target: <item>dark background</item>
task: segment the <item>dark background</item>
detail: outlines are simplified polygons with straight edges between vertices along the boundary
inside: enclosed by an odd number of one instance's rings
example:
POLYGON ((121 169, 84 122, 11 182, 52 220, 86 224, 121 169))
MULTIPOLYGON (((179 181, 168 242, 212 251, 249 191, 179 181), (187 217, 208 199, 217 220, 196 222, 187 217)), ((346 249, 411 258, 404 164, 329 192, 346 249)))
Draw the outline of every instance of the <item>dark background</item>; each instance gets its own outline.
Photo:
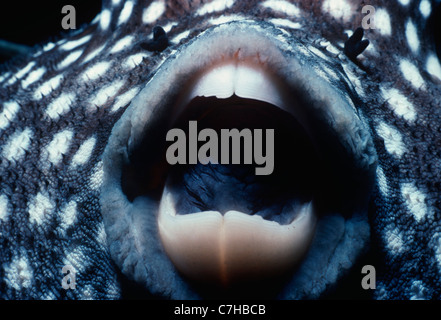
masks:
MULTIPOLYGON (((56 39, 66 32, 61 26, 62 19, 66 14, 61 13, 62 7, 66 5, 73 5, 76 10, 76 25, 77 29, 83 24, 92 21, 101 10, 101 0, 77 0, 41 1, 31 1, 3 0, 0 5, 0 40, 5 40, 17 44, 32 46, 56 39)), ((7 61, 10 57, 0 46, 0 63, 7 61)))

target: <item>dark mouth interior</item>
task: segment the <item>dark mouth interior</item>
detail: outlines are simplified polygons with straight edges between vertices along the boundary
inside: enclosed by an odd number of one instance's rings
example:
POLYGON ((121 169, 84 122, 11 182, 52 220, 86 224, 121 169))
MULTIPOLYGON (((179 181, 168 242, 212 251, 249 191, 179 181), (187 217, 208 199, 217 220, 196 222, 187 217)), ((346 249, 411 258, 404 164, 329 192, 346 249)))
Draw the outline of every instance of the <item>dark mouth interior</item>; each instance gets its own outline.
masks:
MULTIPOLYGON (((314 199, 317 213, 334 210, 344 214, 351 214, 360 194, 369 187, 364 173, 354 166, 354 161, 350 154, 343 148, 339 140, 326 123, 315 114, 309 115, 309 126, 315 137, 310 137, 303 126, 294 116, 278 107, 265 102, 233 96, 227 99, 199 97, 193 99, 173 123, 170 123, 171 113, 165 113, 159 116, 155 123, 150 123, 141 143, 129 151, 130 162, 123 166, 122 188, 130 202, 137 197, 145 195, 160 200, 165 183, 174 193, 175 204, 178 214, 185 214, 206 211, 217 211, 224 213, 230 210, 235 210, 250 214, 258 214, 266 219, 285 224, 290 223, 294 217, 292 213, 299 206, 314 199), (220 138, 220 129, 263 129, 263 152, 265 156, 265 129, 274 129, 274 171, 269 175, 255 175, 257 164, 200 164, 186 164, 168 165, 166 158, 166 150, 173 142, 166 142, 166 133, 173 128, 181 128, 188 135, 189 121, 196 120, 198 132, 205 128, 215 129, 220 138)), ((299 100, 291 107, 308 110, 307 102, 299 100)), ((198 147, 206 143, 199 142, 198 147)))
MULTIPOLYGON (((265 102, 233 96, 227 99, 198 97, 193 99, 170 127, 159 126, 147 135, 148 139, 132 152, 131 162, 123 170, 122 187, 130 201, 140 195, 157 193, 158 198, 166 180, 168 186, 175 194, 177 213, 184 214, 206 211, 218 211, 224 213, 230 210, 235 210, 250 214, 260 214, 263 218, 288 225, 294 218, 293 213, 297 207, 312 200, 319 192, 320 160, 312 141, 298 121, 289 113, 275 106, 265 102), (198 132, 206 128, 215 129, 219 138, 218 150, 219 162, 221 153, 220 145, 221 129, 251 129, 263 129, 262 155, 269 156, 266 147, 266 129, 274 129, 274 171, 269 175, 255 175, 255 168, 264 165, 255 163, 243 164, 243 151, 241 155, 241 164, 232 164, 232 152, 230 143, 230 164, 185 164, 169 165, 166 160, 166 150, 173 143, 165 141, 166 131, 172 128, 179 128, 186 132, 188 154, 189 121, 197 121, 198 132)), ((244 151, 243 139, 239 150, 244 151)), ((205 143, 200 140, 198 148, 205 143)))
MULTIPOLYGON (((176 196, 176 208, 178 213, 182 214, 213 210, 224 213, 230 210, 235 210, 250 214, 258 214, 266 219, 276 221, 282 224, 288 224, 293 220, 292 212, 295 207, 311 200, 314 196, 317 177, 318 158, 311 141, 302 127, 290 114, 273 105, 260 101, 234 96, 228 99, 206 98, 195 98, 175 123, 174 127, 183 129, 188 134, 189 120, 197 120, 198 131, 208 127, 215 130, 220 140, 222 129, 251 129, 263 129, 263 154, 269 156, 265 139, 265 129, 274 129, 274 171, 269 175, 255 175, 255 168, 260 166, 256 163, 244 164, 244 140, 241 141, 241 164, 232 164, 232 148, 230 143, 230 164, 192 164, 172 166, 169 175, 168 187, 172 189, 176 196)), ((222 154, 219 142, 218 147, 218 155, 222 154)), ((199 141, 199 147, 205 143, 199 141)))

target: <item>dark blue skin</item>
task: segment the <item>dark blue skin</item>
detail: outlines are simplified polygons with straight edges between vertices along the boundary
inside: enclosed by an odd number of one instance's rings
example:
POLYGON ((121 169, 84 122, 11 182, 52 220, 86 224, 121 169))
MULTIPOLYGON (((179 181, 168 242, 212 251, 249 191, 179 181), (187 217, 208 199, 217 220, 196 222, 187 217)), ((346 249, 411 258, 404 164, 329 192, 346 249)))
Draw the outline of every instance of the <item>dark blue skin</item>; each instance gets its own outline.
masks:
MULTIPOLYGON (((102 181, 102 155, 114 125, 139 90, 154 77, 162 61, 179 51, 183 45, 211 26, 210 19, 234 14, 257 20, 285 19, 300 24, 300 29, 289 25, 283 28, 307 45, 318 47, 337 64, 349 65, 352 73, 349 77, 363 101, 363 113, 370 127, 378 158, 377 178, 369 208, 371 243, 362 263, 375 265, 377 273, 376 290, 363 294, 376 299, 440 299, 441 293, 441 72, 435 68, 436 47, 427 27, 426 7, 435 8, 439 1, 412 1, 406 5, 396 1, 372 1, 371 6, 383 9, 380 22, 390 21, 390 30, 385 25, 377 26, 380 30, 365 30, 364 35, 371 42, 365 52, 358 46, 349 47, 349 55, 353 63, 341 58, 347 38, 345 31, 359 28, 365 15, 361 11, 361 1, 329 1, 329 6, 319 1, 292 1, 301 11, 296 16, 281 3, 261 6, 259 1, 233 1, 219 11, 197 13, 204 6, 196 1, 168 1, 163 12, 157 6, 158 15, 151 13, 147 23, 143 22, 143 11, 152 1, 138 1, 131 7, 128 2, 104 0, 101 16, 89 25, 52 45, 35 48, 31 54, 7 66, 0 75, 0 297, 6 299, 114 299, 137 296, 148 297, 148 290, 128 280, 115 265, 109 252, 100 204, 100 185, 102 181), (64 275, 61 270, 67 264, 76 268, 76 288, 65 290, 61 285, 64 275), (112 52, 115 44, 126 36, 132 36, 125 46, 120 46, 112 52), (166 38, 160 29, 153 28, 162 25, 167 32, 166 38), (122 99, 117 98, 134 89, 122 99), (104 93, 101 89, 114 86, 104 93)), ((359 287, 338 281, 334 284, 346 297, 351 297, 351 290, 359 287)), ((352 271, 353 281, 359 283, 362 278, 357 264, 352 271)))

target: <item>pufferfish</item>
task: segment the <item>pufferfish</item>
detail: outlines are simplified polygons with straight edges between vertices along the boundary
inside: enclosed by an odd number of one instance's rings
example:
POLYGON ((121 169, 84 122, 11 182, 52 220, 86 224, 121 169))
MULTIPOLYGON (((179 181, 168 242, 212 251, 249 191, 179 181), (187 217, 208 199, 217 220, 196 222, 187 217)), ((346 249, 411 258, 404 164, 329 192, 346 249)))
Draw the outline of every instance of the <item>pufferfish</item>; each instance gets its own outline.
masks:
MULTIPOLYGON (((367 1, 349 0, 169 0, 103 0, 102 10, 92 22, 53 42, 43 44, 1 68, 0 83, 0 297, 4 299, 116 299, 138 297, 176 299, 237 298, 314 299, 361 296, 376 299, 440 299, 441 293, 441 66, 437 54, 440 1, 420 0, 367 1), (256 175, 254 170, 262 163, 234 164, 215 163, 211 153, 202 162, 172 165, 165 159, 170 143, 165 136, 174 127, 185 133, 191 120, 211 133, 229 129, 274 129, 274 170, 269 175, 256 175), (368 290, 361 285, 366 264, 375 275, 368 290)), ((241 135, 236 138, 243 150, 251 146, 263 155, 271 150, 241 135)), ((195 143, 198 148, 215 139, 207 135, 195 143)))

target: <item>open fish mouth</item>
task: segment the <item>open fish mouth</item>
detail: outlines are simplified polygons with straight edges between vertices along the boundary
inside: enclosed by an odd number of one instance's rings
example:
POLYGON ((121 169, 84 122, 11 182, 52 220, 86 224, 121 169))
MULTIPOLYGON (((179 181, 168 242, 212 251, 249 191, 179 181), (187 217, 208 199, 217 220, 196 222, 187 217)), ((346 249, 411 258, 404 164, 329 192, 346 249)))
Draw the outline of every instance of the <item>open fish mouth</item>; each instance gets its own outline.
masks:
POLYGON ((101 202, 108 241, 113 258, 124 274, 141 283, 153 294, 169 298, 190 298, 208 296, 211 287, 216 292, 248 294, 259 292, 266 296, 270 293, 283 298, 299 297, 306 289, 298 279, 305 276, 304 266, 320 260, 321 272, 326 272, 327 264, 336 262, 335 252, 344 252, 345 259, 355 260, 368 237, 366 233, 367 207, 376 165, 376 156, 368 129, 362 120, 356 95, 351 91, 343 72, 336 68, 330 74, 322 71, 330 69, 327 60, 315 54, 300 42, 268 24, 241 21, 229 23, 207 30, 165 61, 123 114, 113 130, 103 156, 104 178, 101 202), (173 149, 167 134, 176 129, 185 137, 184 150, 173 149), (337 235, 329 240, 329 247, 323 244, 334 226, 337 235), (358 233, 359 238, 352 245, 346 239, 358 233), (223 148, 226 143, 234 140, 237 147, 223 148), (223 135, 234 130, 235 134, 223 139, 223 135), (268 291, 267 284, 274 284, 274 288, 268 291), (336 227, 343 222, 347 228, 336 227), (243 153, 236 157, 235 150, 243 153))

